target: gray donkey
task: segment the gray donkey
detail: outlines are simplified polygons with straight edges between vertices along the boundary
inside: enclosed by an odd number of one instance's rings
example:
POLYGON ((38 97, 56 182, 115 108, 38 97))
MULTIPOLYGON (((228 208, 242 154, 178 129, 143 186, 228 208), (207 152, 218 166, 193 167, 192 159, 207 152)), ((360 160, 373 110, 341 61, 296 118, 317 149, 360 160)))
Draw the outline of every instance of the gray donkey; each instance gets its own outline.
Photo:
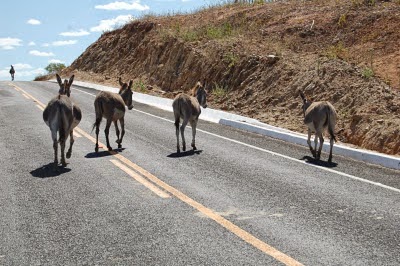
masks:
POLYGON ((301 91, 300 95, 303 101, 304 122, 308 127, 308 138, 307 142, 309 146, 311 152, 318 161, 320 158, 322 147, 324 141, 323 134, 324 129, 328 129, 330 137, 330 150, 328 162, 331 163, 332 161, 332 151, 334 142, 336 139, 334 134, 337 117, 336 111, 334 107, 331 103, 327 101, 323 101, 313 102, 309 101, 301 91), (315 149, 312 148, 310 139, 312 132, 315 132, 315 137, 314 141, 315 145, 315 149), (320 141, 320 146, 317 152, 318 137, 320 141))
POLYGON ((82 117, 82 113, 79 107, 74 104, 70 98, 71 86, 74 79, 74 75, 71 76, 69 80, 65 79, 63 84, 59 75, 56 73, 57 81, 60 87, 59 91, 59 95, 50 100, 43 112, 43 119, 50 128, 53 142, 54 154, 54 167, 58 168, 58 142, 60 143, 61 151, 61 163, 64 167, 67 165, 64 154, 65 150, 65 144, 69 134, 70 137, 70 146, 66 155, 67 159, 71 157, 73 142, 74 144, 73 130, 79 123, 82 117), (59 134, 59 139, 57 142, 57 131, 59 134))
POLYGON ((186 144, 184 134, 185 126, 190 122, 192 129, 192 145, 193 150, 196 150, 195 142, 196 128, 199 116, 201 114, 201 110, 200 106, 206 109, 207 105, 206 98, 207 94, 203 86, 199 81, 195 86, 192 90, 191 95, 181 93, 176 96, 172 104, 175 120, 176 133, 177 143, 177 153, 181 152, 180 151, 179 136, 179 130, 180 118, 184 119, 180 128, 182 140, 183 151, 186 151, 186 144))
POLYGON ((99 149, 98 140, 99 131, 99 127, 103 117, 107 119, 106 126, 104 132, 106 137, 107 147, 110 152, 112 149, 109 142, 109 129, 111 125, 111 122, 114 122, 117 138, 116 143, 118 143, 118 148, 122 148, 122 140, 125 133, 124 124, 125 106, 126 104, 129 110, 133 109, 132 94, 133 96, 132 88, 133 82, 131 79, 129 83, 123 83, 120 76, 119 81, 120 87, 119 93, 115 93, 104 91, 99 92, 95 99, 94 104, 96 116, 96 120, 93 126, 93 129, 96 128, 96 139, 95 152, 97 153, 99 149), (121 127, 121 139, 120 136, 120 132, 117 123, 119 119, 121 127))

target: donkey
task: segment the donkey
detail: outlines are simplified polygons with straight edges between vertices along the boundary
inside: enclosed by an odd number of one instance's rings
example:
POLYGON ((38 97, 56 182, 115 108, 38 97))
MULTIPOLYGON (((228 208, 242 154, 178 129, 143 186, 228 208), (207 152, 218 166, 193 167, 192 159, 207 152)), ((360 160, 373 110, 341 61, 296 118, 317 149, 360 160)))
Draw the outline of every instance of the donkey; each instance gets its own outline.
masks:
POLYGON ((107 147, 110 152, 112 149, 109 142, 109 129, 111 125, 111 122, 114 122, 117 138, 116 143, 118 143, 118 149, 122 148, 122 140, 125 133, 124 125, 125 105, 127 106, 130 111, 133 107, 132 96, 133 95, 132 88, 133 82, 131 79, 129 83, 123 83, 120 76, 119 81, 120 87, 119 93, 115 93, 104 91, 99 92, 95 99, 94 104, 96 116, 96 120, 93 126, 93 129, 96 128, 96 140, 95 151, 97 154, 99 147, 98 143, 99 127, 103 117, 107 119, 106 126, 104 132, 106 137, 107 147), (120 132, 117 123, 119 119, 121 127, 121 139, 120 136, 120 132))
POLYGON ((307 142, 309 146, 310 150, 314 157, 318 160, 320 159, 321 152, 324 140, 323 135, 323 131, 327 128, 330 136, 330 150, 328 162, 331 163, 332 161, 332 152, 334 141, 337 142, 334 134, 337 117, 336 111, 334 107, 330 102, 326 101, 311 102, 306 98, 304 94, 300 90, 300 95, 303 101, 303 106, 304 122, 308 127, 308 138, 307 142), (315 147, 313 150, 310 139, 312 132, 315 132, 315 140, 314 138, 315 147), (320 141, 320 146, 317 152, 318 137, 320 141))
POLYGON ((70 137, 70 145, 66 157, 68 160, 71 156, 73 143, 74 143, 73 130, 80 122, 82 118, 82 113, 79 107, 73 103, 70 98, 71 86, 74 79, 74 75, 71 76, 69 80, 65 79, 63 84, 59 75, 56 73, 57 81, 60 87, 58 96, 54 97, 47 105, 43 112, 43 119, 50 128, 53 142, 54 156, 54 167, 58 168, 58 142, 60 143, 61 151, 61 163, 64 168, 67 164, 65 160, 65 144, 69 134, 70 137), (59 134, 59 141, 57 141, 57 131, 59 134))
POLYGON ((192 90, 191 95, 181 93, 176 96, 172 104, 175 120, 176 133, 177 143, 177 153, 180 153, 179 134, 179 130, 180 118, 184 119, 183 120, 180 130, 181 131, 183 151, 186 151, 186 144, 184 135, 184 131, 187 124, 189 121, 192 128, 192 141, 191 145, 194 151, 197 149, 195 145, 196 126, 197 126, 198 119, 201 113, 200 105, 204 108, 208 107, 206 98, 207 94, 203 86, 200 82, 197 82, 195 86, 192 90))

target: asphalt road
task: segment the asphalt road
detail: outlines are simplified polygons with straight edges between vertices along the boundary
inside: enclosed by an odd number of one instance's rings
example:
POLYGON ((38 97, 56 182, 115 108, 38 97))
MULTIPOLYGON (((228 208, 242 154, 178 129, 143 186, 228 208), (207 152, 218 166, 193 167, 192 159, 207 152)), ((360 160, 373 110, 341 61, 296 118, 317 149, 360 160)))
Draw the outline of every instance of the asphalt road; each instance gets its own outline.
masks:
MULTIPOLYGON (((93 103, 96 91, 72 86, 72 97, 83 113, 71 158, 67 167, 57 172, 51 170, 53 151, 50 131, 43 121, 41 108, 58 92, 58 84, 45 82, 0 82, 0 265, 283 265, 400 265, 400 172, 336 156, 332 157, 335 164, 316 163, 310 158, 308 149, 262 136, 199 120, 196 143, 199 151, 175 154, 176 144, 172 113, 136 103, 134 109, 125 113, 126 133, 123 143, 123 149, 111 154, 105 151, 95 154, 92 127, 95 119, 93 103)), ((110 129, 112 147, 116 148, 114 127, 110 129)), ((187 144, 191 142, 191 129, 186 128, 187 144)), ((104 120, 101 127, 100 140, 104 144, 104 120)))

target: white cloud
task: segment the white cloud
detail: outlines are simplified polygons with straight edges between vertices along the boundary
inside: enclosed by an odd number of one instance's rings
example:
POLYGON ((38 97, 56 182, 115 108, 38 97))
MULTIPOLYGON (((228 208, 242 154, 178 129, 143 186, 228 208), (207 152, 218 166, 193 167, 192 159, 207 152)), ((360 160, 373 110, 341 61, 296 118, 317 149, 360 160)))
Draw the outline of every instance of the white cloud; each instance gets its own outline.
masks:
POLYGON ((51 45, 48 43, 44 43, 43 42, 42 47, 49 47, 51 45))
POLYGON ((87 35, 91 34, 88 31, 81 29, 79 31, 71 32, 63 32, 58 35, 64 36, 71 37, 78 37, 87 35))
POLYGON ((101 20, 99 25, 90 29, 93 32, 101 32, 113 30, 116 26, 120 26, 125 24, 133 20, 133 17, 130 15, 121 15, 113 19, 105 20, 101 20))
POLYGON ((27 69, 32 69, 32 66, 28 64, 22 63, 18 63, 13 65, 16 70, 27 69))
POLYGON ((48 52, 41 52, 36 50, 32 50, 28 53, 35 56, 39 56, 46 57, 54 56, 55 55, 51 52, 47 53, 48 52))
POLYGON ((36 25, 40 25, 41 23, 39 20, 35 19, 29 19, 27 22, 27 24, 36 25))
POLYGON ((55 46, 61 46, 72 45, 77 43, 77 40, 68 40, 66 41, 56 41, 52 42, 52 45, 55 46))
POLYGON ((104 5, 96 5, 95 7, 96 9, 113 10, 134 10, 143 11, 151 9, 148 7, 150 6, 140 4, 140 0, 133 0, 135 1, 127 2, 120 2, 118 1, 114 2, 104 5))
POLYGON ((32 41, 28 43, 28 46, 35 46, 36 44, 36 43, 32 41))
POLYGON ((52 59, 47 61, 49 62, 47 63, 63 63, 63 64, 66 62, 56 59, 52 59))
POLYGON ((10 50, 15 48, 15 46, 21 46, 21 44, 22 40, 16 38, 12 38, 8 37, 9 38, 0 38, 0 48, 6 50, 10 50))

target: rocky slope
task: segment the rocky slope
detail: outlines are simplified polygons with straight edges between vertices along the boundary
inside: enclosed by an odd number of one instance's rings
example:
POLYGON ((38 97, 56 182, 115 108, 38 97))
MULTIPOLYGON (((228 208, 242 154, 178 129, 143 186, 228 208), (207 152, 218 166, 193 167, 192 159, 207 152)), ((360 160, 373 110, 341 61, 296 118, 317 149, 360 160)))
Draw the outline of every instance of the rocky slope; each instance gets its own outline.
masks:
POLYGON ((252 5, 236 4, 213 7, 191 14, 160 17, 145 17, 116 30, 105 33, 65 70, 64 74, 75 73, 78 79, 116 86, 118 77, 135 80, 135 90, 142 92, 172 97, 179 91, 187 91, 199 80, 205 83, 209 93, 209 106, 248 116, 270 124, 302 132, 307 131, 302 122, 301 102, 298 93, 300 89, 313 100, 330 100, 336 108, 339 116, 336 131, 340 141, 390 154, 400 155, 400 51, 399 46, 400 4, 396 1, 377 1, 372 5, 363 4, 369 1, 286 1, 268 4, 252 5))

